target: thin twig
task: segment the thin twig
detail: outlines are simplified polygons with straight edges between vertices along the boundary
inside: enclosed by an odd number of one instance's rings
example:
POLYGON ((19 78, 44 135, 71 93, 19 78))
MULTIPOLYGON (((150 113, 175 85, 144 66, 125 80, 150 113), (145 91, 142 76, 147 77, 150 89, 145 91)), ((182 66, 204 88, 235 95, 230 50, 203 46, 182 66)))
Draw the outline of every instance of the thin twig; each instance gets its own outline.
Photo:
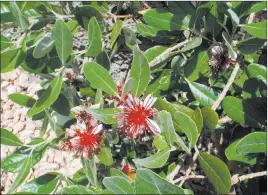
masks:
MULTIPOLYGON (((247 179, 252 179, 258 177, 264 176, 267 175, 267 171, 263 171, 261 172, 253 173, 245 175, 240 176, 237 174, 233 175, 231 179, 231 184, 234 185, 247 179)), ((201 175, 189 175, 187 176, 183 176, 173 181, 174 184, 179 182, 181 181, 185 181, 191 179, 205 179, 208 177, 201 175)))
POLYGON ((199 175, 187 175, 189 176, 184 176, 177 179, 173 181, 174 184, 179 182, 183 180, 185 181, 191 179, 205 179, 206 177, 207 176, 199 175))
POLYGON ((232 185, 234 185, 238 183, 247 179, 250 179, 263 176, 267 175, 267 171, 263 171, 261 172, 253 173, 245 175, 239 176, 238 175, 238 174, 232 176, 232 185))
POLYGON ((182 162, 184 162, 186 157, 186 155, 185 155, 179 160, 181 160, 172 172, 167 175, 166 179, 170 181, 173 181, 174 177, 178 174, 179 171, 182 166, 182 162))
POLYGON ((108 14, 110 15, 105 15, 102 17, 107 18, 132 18, 135 16, 131 14, 127 15, 120 15, 108 14))
POLYGON ((239 65, 240 64, 236 63, 232 73, 228 81, 220 95, 219 95, 217 100, 214 103, 212 107, 213 110, 215 111, 220 105, 222 101, 226 95, 229 89, 233 83, 236 77, 237 73, 239 69, 239 65))
POLYGON ((218 124, 222 125, 227 123, 231 123, 232 121, 232 119, 228 116, 226 116, 224 117, 220 119, 219 118, 218 124))
POLYGON ((160 55, 150 62, 149 65, 151 67, 156 64, 156 63, 160 61, 164 58, 171 52, 177 49, 178 49, 186 44, 191 40, 189 39, 186 40, 175 45, 171 47, 166 50, 160 55))
POLYGON ((20 26, 16 23, 14 22, 11 22, 7 23, 1 24, 0 29, 1 27, 1 30, 7 29, 15 27, 16 27, 20 26))
POLYGON ((198 157, 199 153, 199 151, 196 145, 195 147, 195 152, 193 157, 193 161, 191 165, 189 167, 186 172, 185 178, 182 179, 179 185, 181 187, 185 181, 186 179, 190 174, 192 170, 191 171, 192 166, 198 157))
POLYGON ((146 9, 151 9, 151 7, 144 1, 141 2, 141 3, 144 7, 146 9))

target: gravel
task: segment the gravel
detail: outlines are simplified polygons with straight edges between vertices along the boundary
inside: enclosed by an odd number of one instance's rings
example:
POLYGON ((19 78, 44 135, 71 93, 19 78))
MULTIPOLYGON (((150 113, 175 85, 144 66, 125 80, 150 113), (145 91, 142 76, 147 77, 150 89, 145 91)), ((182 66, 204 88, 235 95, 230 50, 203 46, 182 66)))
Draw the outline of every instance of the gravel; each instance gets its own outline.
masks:
MULTIPOLYGON (((5 128, 12 132, 18 137, 25 143, 29 143, 32 137, 38 137, 40 134, 40 129, 42 124, 42 120, 33 121, 26 116, 28 108, 26 108, 15 103, 8 99, 8 95, 12 93, 20 93, 28 95, 31 94, 34 98, 38 98, 36 92, 41 88, 40 85, 41 79, 37 76, 24 71, 20 67, 12 72, 1 74, 1 128, 5 128)), ((72 160, 73 156, 69 152, 63 151, 58 151, 54 149, 48 149, 40 162, 32 168, 30 173, 26 180, 26 181, 30 181, 31 179, 36 178, 46 173, 51 171, 55 171, 60 172, 69 176, 73 175, 77 170, 81 168, 81 164, 79 159, 72 160), (67 173, 66 168, 69 168, 67 173)), ((6 172, 1 169, 1 194, 5 194, 11 185, 14 181, 16 174, 6 172)), ((17 147, 9 147, 1 144, 1 161, 17 149, 17 147)), ((56 136, 49 126, 47 132, 48 133, 44 136, 50 139, 56 136)))

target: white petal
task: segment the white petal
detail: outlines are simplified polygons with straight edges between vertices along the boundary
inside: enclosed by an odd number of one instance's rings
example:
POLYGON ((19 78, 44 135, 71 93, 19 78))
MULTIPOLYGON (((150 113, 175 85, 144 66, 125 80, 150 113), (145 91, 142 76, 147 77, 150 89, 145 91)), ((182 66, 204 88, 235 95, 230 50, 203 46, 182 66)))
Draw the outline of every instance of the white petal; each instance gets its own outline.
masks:
POLYGON ((86 107, 84 106, 77 106, 75 107, 70 110, 76 114, 80 113, 81 111, 86 110, 86 107))
POLYGON ((67 129, 67 136, 69 137, 73 137, 75 135, 76 131, 75 130, 75 126, 73 125, 69 128, 71 129, 67 129))
POLYGON ((75 137, 71 139, 70 138, 70 143, 71 143, 73 147, 75 147, 80 144, 80 137, 75 137))
POLYGON ((101 124, 99 125, 93 129, 92 133, 94 134, 98 134, 103 128, 101 124))
POLYGON ((131 108, 133 108, 133 103, 134 99, 133 99, 132 95, 129 95, 127 100, 126 101, 126 106, 127 106, 131 108))
POLYGON ((146 108, 151 108, 155 102, 156 101, 156 97, 155 99, 151 94, 147 96, 144 101, 143 106, 146 108))
POLYGON ((150 119, 147 119, 148 124, 151 131, 155 134, 160 134, 161 132, 161 130, 158 124, 154 121, 150 119))
POLYGON ((118 120, 118 127, 121 128, 124 126, 125 122, 125 121, 124 117, 120 116, 118 120))
POLYGON ((99 104, 93 104, 95 105, 91 105, 90 108, 95 109, 97 109, 101 107, 101 105, 99 104))
POLYGON ((83 122, 78 124, 77 125, 77 126, 80 130, 81 132, 85 132, 87 128, 86 124, 83 122))

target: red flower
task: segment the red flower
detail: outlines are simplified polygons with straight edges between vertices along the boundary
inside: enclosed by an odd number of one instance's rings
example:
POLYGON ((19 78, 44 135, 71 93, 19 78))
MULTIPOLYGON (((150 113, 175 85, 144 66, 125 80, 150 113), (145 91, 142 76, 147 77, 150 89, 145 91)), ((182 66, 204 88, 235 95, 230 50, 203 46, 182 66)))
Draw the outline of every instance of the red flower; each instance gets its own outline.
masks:
POLYGON ((150 95, 149 95, 145 98, 144 102, 137 98, 133 98, 132 95, 128 95, 128 98, 125 103, 123 108, 123 112, 119 117, 118 126, 119 124, 120 131, 130 137, 131 140, 141 136, 145 131, 146 130, 154 134, 160 134, 161 132, 159 127, 157 123, 149 118, 155 114, 155 109, 151 108, 154 103, 157 100, 150 95))
POLYGON ((100 144, 103 138, 102 137, 100 133, 102 129, 102 125, 93 126, 89 124, 85 125, 81 124, 81 125, 74 127, 73 125, 69 130, 67 136, 67 138, 63 144, 63 147, 68 150, 74 152, 79 155, 83 155, 86 159, 90 157, 95 153, 99 152, 100 150, 100 144))

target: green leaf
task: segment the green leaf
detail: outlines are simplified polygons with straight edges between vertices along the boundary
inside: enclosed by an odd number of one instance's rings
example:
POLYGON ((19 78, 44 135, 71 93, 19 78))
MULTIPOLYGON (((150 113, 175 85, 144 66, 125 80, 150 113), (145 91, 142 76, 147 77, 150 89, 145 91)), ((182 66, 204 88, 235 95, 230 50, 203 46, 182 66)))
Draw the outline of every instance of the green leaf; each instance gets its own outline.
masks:
POLYGON ((185 194, 184 190, 180 187, 169 182, 158 175, 152 171, 144 168, 139 168, 141 169, 137 169, 135 181, 136 194, 185 194))
POLYGON ((266 84, 267 84, 266 76, 267 74, 267 68, 265 66, 258 64, 251 64, 248 66, 248 70, 251 77, 256 78, 262 81, 266 84))
POLYGON ((62 83, 63 82, 62 75, 58 75, 60 76, 56 76, 51 82, 49 86, 43 93, 33 106, 28 112, 27 115, 30 117, 43 111, 51 106, 57 99, 61 91, 62 83))
POLYGON ((189 149, 187 147, 184 142, 180 137, 175 131, 174 126, 173 128, 173 123, 171 115, 169 112, 162 110, 164 111, 160 111, 159 114, 161 125, 161 130, 165 137, 169 145, 172 147, 174 142, 178 144, 180 146, 188 153, 190 153, 189 149))
MULTIPOLYGON (((17 173, 15 172, 19 172, 22 166, 27 159, 30 155, 31 150, 26 151, 24 150, 29 149, 29 147, 22 147, 20 148, 2 160, 1 164, 1 168, 3 171, 17 173)), ((44 145, 37 148, 32 154, 32 165, 30 166, 33 166, 39 162, 43 156, 46 150, 47 146, 48 145, 44 145)), ((42 139, 38 139, 28 144, 29 145, 37 144, 43 141, 42 139)))
POLYGON ((74 36, 78 30, 79 26, 78 27, 78 22, 75 20, 71 20, 67 22, 66 23, 67 26, 71 32, 72 35, 74 36))
POLYGON ((21 166, 21 168, 16 177, 15 180, 12 184, 7 193, 8 194, 10 194, 20 186, 24 181, 29 173, 32 166, 32 155, 30 154, 25 160, 21 166))
POLYGON ((131 91, 132 86, 134 81, 132 78, 128 78, 130 79, 126 79, 128 80, 125 82, 121 96, 121 99, 123 99, 129 91, 131 91))
POLYGON ((206 106, 212 106, 215 101, 217 100, 218 92, 217 92, 210 88, 205 85, 193 82, 191 82, 187 80, 189 86, 191 90, 191 91, 196 99, 197 100, 203 105, 206 106))
POLYGON ((159 111, 164 110, 168 111, 171 115, 173 120, 173 124, 176 131, 182 132, 179 125, 175 119, 174 116, 175 112, 178 111, 182 112, 187 115, 191 117, 194 111, 186 106, 178 104, 172 104, 160 98, 157 98, 157 100, 154 105, 155 108, 159 111))
POLYGON ((80 88, 80 95, 82 96, 86 96, 95 97, 96 95, 96 94, 93 90, 92 88, 88 87, 86 88, 80 88))
POLYGON ((21 190, 23 192, 31 192, 39 194, 48 194, 52 192, 55 188, 59 180, 61 174, 52 172, 51 173, 47 173, 38 177, 38 178, 33 179, 25 184, 24 184, 21 190))
POLYGON ((121 112, 119 109, 110 108, 106 108, 94 109, 88 108, 87 111, 92 114, 95 118, 101 121, 106 124, 116 124, 117 122, 116 116, 121 112))
POLYGON ((217 193, 220 194, 228 194, 231 188, 231 176, 228 168, 226 165, 226 164, 216 157, 215 157, 210 154, 202 152, 201 151, 198 157, 198 158, 200 165, 206 174, 208 178, 214 187, 217 193))
MULTIPOLYGON (((146 57, 149 63, 151 62, 157 57, 167 50, 169 48, 166 46, 155 46, 150 48, 144 52, 144 56, 146 57)), ((160 61, 156 62, 156 64, 160 63, 162 61, 158 62, 160 61)))
POLYGON ((209 107, 205 107, 201 109, 202 114, 203 118, 204 127, 211 131, 215 131, 214 130, 216 127, 219 119, 218 115, 214 110, 209 107))
POLYGON ((15 135, 10 131, 9 131, 6 129, 1 128, 1 135, 0 133, 1 139, 1 144, 5 145, 14 146, 22 146, 23 144, 23 142, 15 135))
POLYGON ((17 24, 19 24, 22 30, 22 31, 26 31, 29 25, 29 23, 27 19, 23 14, 19 7, 18 6, 16 2, 10 2, 9 4, 10 10, 15 18, 17 24))
POLYGON ((109 10, 108 3, 105 1, 91 1, 87 2, 82 2, 85 3, 97 9, 100 13, 104 14, 108 12, 109 12, 109 10))
POLYGON ((156 97, 162 96, 161 95, 161 90, 168 90, 170 85, 171 71, 171 70, 164 69, 159 77, 152 83, 146 88, 145 94, 151 94, 156 97))
POLYGON ((194 6, 191 2, 183 1, 167 1, 166 3, 168 7, 171 12, 177 14, 175 13, 184 12, 185 15, 190 18, 191 16, 195 14, 195 10, 196 11, 194 6))
POLYGON ((88 183, 88 181, 87 177, 83 168, 82 168, 78 170, 74 173, 72 180, 73 178, 74 182, 79 183, 86 181, 84 182, 87 183, 88 183))
MULTIPOLYGON (((201 37, 197 37, 195 38, 194 38, 185 45, 180 51, 181 52, 185 52, 195 48, 201 45, 202 41, 202 38, 201 37)), ((200 52, 198 55, 201 53, 202 53, 204 52, 200 52)), ((198 59, 198 63, 200 63, 199 61, 198 59)))
POLYGON ((197 142, 199 136, 197 127, 195 123, 190 117, 179 111, 176 111, 174 115, 174 117, 177 123, 180 127, 181 130, 185 133, 188 138, 190 142, 190 147, 193 147, 197 142))
POLYGON ((126 174, 121 171, 117 169, 112 167, 111 169, 110 167, 110 176, 113 177, 111 176, 116 176, 123 177, 130 182, 131 182, 131 180, 126 174))
POLYGON ((228 146, 225 150, 225 154, 228 159, 228 160, 240 163, 245 163, 251 165, 255 165, 257 163, 257 159, 256 155, 242 154, 241 153, 239 154, 237 153, 236 146, 240 141, 239 139, 228 146))
POLYGON ((236 53, 231 45, 230 40, 231 39, 229 35, 224 31, 223 33, 222 31, 222 36, 225 41, 226 45, 228 49, 228 55, 229 55, 231 59, 236 59, 237 57, 237 53, 236 53))
POLYGON ((209 70, 208 62, 209 58, 207 52, 208 51, 203 51, 199 53, 198 54, 193 56, 187 63, 184 68, 184 73, 188 80, 193 81, 197 80, 200 76, 200 74, 204 74, 207 70, 209 70))
POLYGON ((263 82, 258 80, 259 79, 253 78, 249 78, 251 79, 247 79, 244 83, 243 88, 243 97, 244 99, 248 98, 261 97, 262 95, 262 90, 265 90, 266 88, 266 86, 263 82))
POLYGON ((113 176, 115 177, 105 177, 103 180, 103 185, 110 191, 116 194, 135 194, 135 191, 130 181, 126 179, 123 177, 117 176, 113 176))
POLYGON ((265 132, 254 132, 247 135, 240 140, 235 147, 236 150, 238 154, 242 154, 257 153, 263 153, 267 152, 267 133, 265 132))
POLYGON ((96 194, 96 193, 85 187, 80 185, 71 185, 66 187, 65 187, 61 189, 58 193, 61 194, 96 194))
POLYGON ((123 21, 119 19, 118 21, 117 19, 112 28, 112 31, 110 41, 109 47, 110 49, 112 48, 114 44, 117 39, 117 38, 120 34, 123 26, 123 21))
POLYGON ((21 65, 21 66, 24 70, 29 72, 38 74, 39 73, 50 73, 54 72, 54 70, 59 68, 63 65, 62 64, 61 60, 60 60, 56 50, 54 46, 53 49, 45 56, 39 59, 34 58, 33 54, 34 48, 29 48, 27 51, 27 55, 25 60, 21 65))
POLYGON ((203 126, 203 117, 201 111, 201 110, 198 106, 193 113, 191 117, 194 122, 195 122, 198 132, 198 134, 200 134, 202 130, 203 126))
POLYGON ((176 42, 178 39, 179 32, 169 31, 165 31, 155 27, 139 23, 140 24, 136 24, 137 31, 140 35, 149 39, 156 42, 164 44, 168 44, 176 42))
POLYGON ((266 119, 265 113, 261 113, 262 109, 259 104, 259 102, 257 102, 253 99, 250 99, 242 100, 238 98, 230 96, 226 96, 222 102, 222 106, 227 115, 235 121, 239 123, 240 123, 254 127, 259 127, 262 125, 260 124, 265 124, 265 117, 266 119))
POLYGON ((87 56, 95 56, 99 54, 103 49, 102 42, 102 33, 100 27, 96 18, 97 17, 92 17, 89 22, 88 27, 88 39, 89 45, 87 50, 86 53, 87 56))
POLYGON ((205 29, 207 30, 206 32, 211 34, 214 38, 215 37, 218 35, 222 28, 219 22, 222 23, 224 22, 224 14, 221 12, 220 12, 216 2, 207 2, 210 6, 211 7, 209 12, 205 15, 205 29))
POLYGON ((262 39, 259 39, 254 37, 250 37, 250 38, 240 41, 237 45, 237 47, 240 52, 240 53, 245 54, 251 54, 256 52, 262 47, 266 40, 262 39))
POLYGON ((72 106, 68 99, 62 94, 59 94, 58 98, 56 100, 51 106, 52 109, 61 115, 65 116, 69 116, 70 114, 70 110, 72 106))
POLYGON ((267 5, 265 1, 261 2, 253 2, 256 4, 253 4, 247 12, 247 14, 254 13, 258 12, 265 9, 266 7, 267 9, 267 5))
POLYGON ((2 53, 1 51, 1 73, 4 73, 9 72, 15 69, 22 63, 25 58, 25 53, 23 49, 22 48, 18 48, 12 49, 10 48, 6 50, 5 49, 2 53))
POLYGON ((133 61, 131 67, 130 73, 130 77, 134 79, 134 81, 132 87, 132 92, 135 97, 139 97, 147 87, 150 80, 150 70, 148 61, 144 55, 138 47, 139 46, 135 46, 134 48, 133 57, 133 61))
POLYGON ((257 23, 245 24, 239 26, 242 28, 250 34, 255 37, 262 39, 266 39, 267 38, 266 31, 267 33, 266 23, 267 25, 267 20, 263 20, 263 21, 257 23))
POLYGON ((165 137, 161 135, 157 135, 155 136, 154 137, 153 142, 153 146, 159 150, 168 150, 170 147, 168 143, 166 141, 165 137))
POLYGON ((94 159, 88 159, 86 160, 85 158, 81 157, 81 160, 84 171, 89 182, 95 186, 97 186, 98 182, 97 177, 97 170, 96 163, 94 159))
POLYGON ((32 107, 36 101, 36 100, 29 96, 24 94, 17 93, 13 93, 9 95, 8 98, 17 104, 27 107, 32 107))
POLYGON ((15 19, 12 13, 10 12, 1 12, 0 15, 1 24, 4 24, 10 22, 15 22, 15 19))
POLYGON ((111 149, 107 147, 104 147, 104 149, 103 147, 98 155, 99 160, 100 158, 101 163, 102 163, 106 166, 111 166, 113 164, 113 160, 112 156, 111 149))
POLYGON ((184 22, 183 19, 185 16, 178 14, 173 14, 165 10, 159 9, 150 9, 148 12, 147 10, 143 17, 146 23, 154 27, 158 28, 162 30, 188 30, 188 26, 187 23, 184 22))
POLYGON ((102 31, 104 28, 104 23, 102 14, 94 7, 92 6, 87 5, 83 6, 77 6, 75 9, 75 16, 78 22, 81 26, 87 30, 89 22, 92 17, 96 17, 96 18, 101 29, 102 31))
POLYGON ((146 158, 140 159, 133 159, 133 161, 136 165, 137 166, 143 166, 149 168, 159 168, 163 166, 167 161, 169 157, 171 150, 165 150, 167 151, 163 151, 157 152, 157 153, 146 158))
POLYGON ((53 28, 52 35, 53 40, 54 38, 57 53, 63 65, 66 61, 70 55, 72 51, 73 43, 73 37, 68 27, 64 22, 63 20, 57 20, 53 28))
POLYGON ((151 69, 156 67, 163 66, 167 63, 169 56, 170 58, 169 53, 165 53, 165 52, 168 48, 169 47, 161 46, 157 46, 150 48, 144 52, 145 56, 147 59, 149 63, 149 65, 151 69), (158 57, 160 56, 161 58, 158 57))
POLYGON ((105 68, 105 69, 110 70, 110 60, 108 55, 106 51, 104 51, 106 50, 102 51, 99 53, 98 54, 95 59, 96 62, 105 68))
POLYGON ((54 46, 54 39, 53 39, 50 37, 45 37, 39 41, 36 46, 33 52, 33 57, 37 59, 39 59, 45 56, 46 56, 46 54, 50 52, 54 46))
POLYGON ((129 28, 125 26, 124 28, 123 26, 123 31, 125 39, 126 44, 129 48, 133 49, 133 46, 137 44, 137 40, 136 37, 135 32, 134 32, 129 28))
POLYGON ((1 34, 0 41, 1 41, 0 48, 1 51, 9 47, 11 44, 12 43, 10 39, 7 38, 1 34))
POLYGON ((108 71, 104 68, 95 62, 89 62, 84 64, 84 72, 85 76, 90 83, 93 83, 91 84, 95 86, 94 87, 102 89, 104 91, 109 94, 116 96, 118 96, 117 92, 117 88, 116 85, 108 71))

